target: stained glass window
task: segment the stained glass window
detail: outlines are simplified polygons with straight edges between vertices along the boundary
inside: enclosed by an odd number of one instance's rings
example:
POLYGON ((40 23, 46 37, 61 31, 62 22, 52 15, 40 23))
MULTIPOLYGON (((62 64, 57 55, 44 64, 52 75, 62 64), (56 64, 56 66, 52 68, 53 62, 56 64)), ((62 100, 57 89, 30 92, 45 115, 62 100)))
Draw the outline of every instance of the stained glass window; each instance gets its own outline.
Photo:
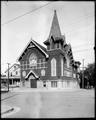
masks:
POLYGON ((33 53, 32 53, 29 58, 29 66, 32 67, 32 68, 37 66, 37 56, 33 53))

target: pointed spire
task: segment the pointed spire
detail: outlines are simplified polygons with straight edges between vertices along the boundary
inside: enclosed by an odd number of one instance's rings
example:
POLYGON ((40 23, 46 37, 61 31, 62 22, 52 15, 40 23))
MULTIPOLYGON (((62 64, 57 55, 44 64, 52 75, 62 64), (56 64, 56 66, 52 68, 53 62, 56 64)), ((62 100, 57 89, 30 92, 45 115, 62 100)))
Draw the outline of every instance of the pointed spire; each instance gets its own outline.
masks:
POLYGON ((50 32, 49 37, 50 38, 52 34, 54 37, 61 37, 61 33, 58 20, 56 10, 54 10, 54 15, 52 23, 50 32))
POLYGON ((47 40, 45 41, 44 42, 45 45, 50 44, 50 41, 51 35, 55 41, 58 40, 63 40, 63 38, 61 34, 60 28, 57 16, 56 10, 54 10, 54 14, 52 23, 49 35, 47 40))

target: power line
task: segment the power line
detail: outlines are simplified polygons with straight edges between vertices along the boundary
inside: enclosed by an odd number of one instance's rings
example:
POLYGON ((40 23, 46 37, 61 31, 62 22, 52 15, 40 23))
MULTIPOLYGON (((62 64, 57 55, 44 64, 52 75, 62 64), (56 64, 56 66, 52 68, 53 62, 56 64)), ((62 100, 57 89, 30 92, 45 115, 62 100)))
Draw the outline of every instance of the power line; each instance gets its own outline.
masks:
MULTIPOLYGON (((75 21, 70 24, 69 25, 70 26, 78 24, 83 21, 84 18, 92 17, 94 15, 84 15, 86 16, 78 17, 80 18, 76 21, 77 20, 72 20, 75 21)), ((64 25, 66 26, 64 27, 68 27, 68 25, 64 25)))
POLYGON ((25 13, 12 19, 0 25, 4 25, 14 21, 24 16, 33 12, 46 6, 49 4, 53 3, 51 2, 48 3, 35 9, 25 13))
MULTIPOLYGON (((43 7, 48 6, 46 5, 53 3, 51 2, 48 3, 40 7, 28 12, 14 18, 0 25, 4 25, 9 23, 17 19, 19 19, 19 18, 31 13, 43 7)), ((93 15, 89 15, 85 16, 83 17, 83 16, 79 18, 80 19, 76 22, 81 21, 80 18, 88 17, 91 17, 93 15)), ((75 22, 74 21, 71 25, 71 26, 77 23, 75 22)))

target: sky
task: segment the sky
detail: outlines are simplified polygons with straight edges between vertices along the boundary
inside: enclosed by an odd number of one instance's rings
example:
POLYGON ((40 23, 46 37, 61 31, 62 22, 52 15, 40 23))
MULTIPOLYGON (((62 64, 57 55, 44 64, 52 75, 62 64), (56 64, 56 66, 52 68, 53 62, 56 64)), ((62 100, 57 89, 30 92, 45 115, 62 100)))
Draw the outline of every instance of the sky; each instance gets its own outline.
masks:
POLYGON ((82 60, 84 59, 84 66, 86 67, 89 63, 93 63, 95 60, 94 53, 95 35, 95 17, 94 2, 88 1, 84 2, 75 2, 68 1, 70 2, 60 1, 54 2, 48 1, 27 1, 7 1, 1 1, 1 72, 4 73, 4 72, 7 68, 7 63, 10 63, 10 66, 17 62, 17 60, 20 55, 30 40, 31 38, 37 42, 45 47, 46 47, 43 43, 48 37, 50 30, 54 13, 54 10, 56 10, 59 23, 62 35, 65 35, 66 43, 70 43, 72 48, 74 60, 79 61, 81 62, 81 66, 79 67, 82 67, 82 60), (22 15, 24 16, 14 19, 15 18, 22 15), (30 12, 28 11, 33 11, 28 14, 24 14, 30 12))

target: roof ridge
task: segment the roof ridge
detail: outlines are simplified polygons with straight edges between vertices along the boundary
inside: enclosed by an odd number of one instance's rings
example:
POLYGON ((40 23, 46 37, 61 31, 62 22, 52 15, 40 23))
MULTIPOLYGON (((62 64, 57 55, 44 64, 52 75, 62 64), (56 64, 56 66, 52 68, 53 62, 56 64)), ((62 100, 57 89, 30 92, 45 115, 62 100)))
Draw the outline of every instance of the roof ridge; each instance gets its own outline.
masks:
POLYGON ((41 47, 46 50, 46 48, 40 44, 33 40, 33 41, 41 47))
POLYGON ((49 57, 48 52, 47 54, 46 48, 45 48, 41 45, 35 41, 33 40, 31 41, 36 42, 34 43, 38 45, 36 46, 40 48, 38 49, 42 49, 40 50, 47 56, 45 57, 49 57))

